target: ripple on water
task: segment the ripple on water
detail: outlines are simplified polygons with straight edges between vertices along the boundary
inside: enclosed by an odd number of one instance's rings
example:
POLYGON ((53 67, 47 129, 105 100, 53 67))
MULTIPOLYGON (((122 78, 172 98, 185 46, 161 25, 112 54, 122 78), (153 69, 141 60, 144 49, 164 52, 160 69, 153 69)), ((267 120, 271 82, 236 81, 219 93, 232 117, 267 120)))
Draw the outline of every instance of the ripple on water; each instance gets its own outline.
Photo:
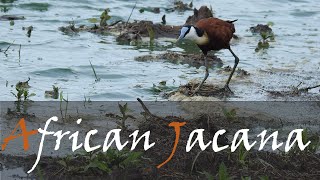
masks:
POLYGON ((106 92, 102 93, 98 93, 94 95, 90 95, 87 97, 94 99, 103 99, 114 100, 125 99, 123 98, 128 99, 134 99, 135 95, 133 95, 131 96, 125 93, 118 92, 111 89, 109 90, 111 91, 104 93, 106 92))
POLYGON ((35 11, 39 11, 43 12, 44 11, 48 11, 48 10, 51 5, 47 3, 24 3, 26 4, 21 4, 18 6, 22 9, 30 10, 35 11))
POLYGON ((297 9, 295 9, 294 12, 290 13, 292 15, 298 17, 308 17, 313 16, 319 13, 316 11, 304 11, 297 9))
POLYGON ((74 71, 70 68, 53 68, 51 69, 44 70, 38 71, 33 71, 32 74, 38 75, 46 77, 60 78, 63 77, 76 75, 76 72, 74 71))

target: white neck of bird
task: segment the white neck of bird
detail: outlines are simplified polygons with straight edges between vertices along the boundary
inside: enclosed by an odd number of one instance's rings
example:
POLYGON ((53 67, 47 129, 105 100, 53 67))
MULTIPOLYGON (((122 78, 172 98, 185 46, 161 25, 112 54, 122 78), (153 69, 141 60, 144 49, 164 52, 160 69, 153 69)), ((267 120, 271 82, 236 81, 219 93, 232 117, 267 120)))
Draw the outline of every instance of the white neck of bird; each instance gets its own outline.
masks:
POLYGON ((209 43, 209 39, 206 32, 204 32, 204 33, 200 38, 198 35, 194 27, 191 27, 189 32, 185 37, 185 39, 188 39, 194 42, 199 45, 205 45, 209 43))

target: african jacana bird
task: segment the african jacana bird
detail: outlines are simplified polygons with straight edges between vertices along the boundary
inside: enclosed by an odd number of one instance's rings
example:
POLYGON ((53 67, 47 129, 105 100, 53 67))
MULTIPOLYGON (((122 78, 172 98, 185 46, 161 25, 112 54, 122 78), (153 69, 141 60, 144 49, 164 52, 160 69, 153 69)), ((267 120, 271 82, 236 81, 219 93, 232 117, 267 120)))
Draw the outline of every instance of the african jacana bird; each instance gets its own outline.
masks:
POLYGON ((217 51, 223 49, 228 49, 235 58, 235 63, 232 70, 230 75, 224 87, 225 90, 232 93, 229 87, 229 84, 232 77, 239 62, 239 59, 232 50, 230 46, 230 40, 232 39, 235 29, 233 22, 238 20, 230 21, 226 21, 216 18, 205 18, 207 19, 202 19, 197 22, 195 26, 191 25, 186 25, 182 27, 178 41, 182 39, 188 39, 196 43, 202 51, 204 55, 206 71, 205 77, 193 93, 194 94, 198 92, 208 77, 209 75, 207 58, 207 53, 212 50, 217 51))

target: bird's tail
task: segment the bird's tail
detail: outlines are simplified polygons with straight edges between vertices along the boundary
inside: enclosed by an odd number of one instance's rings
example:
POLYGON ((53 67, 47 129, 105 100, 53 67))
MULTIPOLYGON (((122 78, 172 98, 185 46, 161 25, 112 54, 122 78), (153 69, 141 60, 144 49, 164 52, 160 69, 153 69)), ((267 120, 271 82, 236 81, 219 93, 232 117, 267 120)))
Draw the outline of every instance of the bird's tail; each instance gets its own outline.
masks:
POLYGON ((231 20, 233 21, 228 20, 225 22, 231 23, 236 22, 238 19, 234 20, 231 20))

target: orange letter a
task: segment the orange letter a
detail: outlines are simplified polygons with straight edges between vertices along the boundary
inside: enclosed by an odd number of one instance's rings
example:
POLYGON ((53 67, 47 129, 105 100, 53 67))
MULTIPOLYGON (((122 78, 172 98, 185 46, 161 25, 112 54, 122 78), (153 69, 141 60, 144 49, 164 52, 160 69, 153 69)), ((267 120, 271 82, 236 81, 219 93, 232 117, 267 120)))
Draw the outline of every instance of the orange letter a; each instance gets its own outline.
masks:
POLYGON ((10 136, 4 139, 4 143, 2 145, 2 150, 3 152, 10 141, 20 137, 22 136, 23 137, 23 141, 24 151, 27 151, 29 149, 29 145, 28 138, 29 136, 34 135, 38 133, 38 130, 27 131, 26 124, 24 118, 22 118, 18 123, 14 129, 11 133, 10 136), (20 125, 21 130, 21 134, 15 135, 14 135, 17 130, 20 125))

